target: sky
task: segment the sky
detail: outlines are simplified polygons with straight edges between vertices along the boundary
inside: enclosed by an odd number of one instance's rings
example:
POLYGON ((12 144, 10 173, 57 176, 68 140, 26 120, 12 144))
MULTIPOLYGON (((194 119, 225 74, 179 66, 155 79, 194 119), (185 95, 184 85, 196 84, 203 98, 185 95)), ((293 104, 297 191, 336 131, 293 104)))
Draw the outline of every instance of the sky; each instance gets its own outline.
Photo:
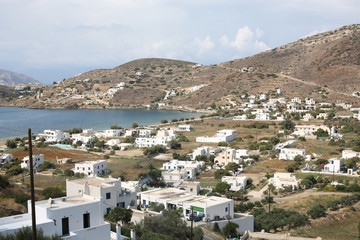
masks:
POLYGON ((104 68, 112 68, 132 60, 143 58, 167 58, 190 61, 206 65, 215 64, 245 57, 295 41, 301 38, 347 25, 360 23, 360 0, 354 0, 60 0, 0 0, 0 68, 25 74, 47 84, 64 79, 89 70, 104 68))

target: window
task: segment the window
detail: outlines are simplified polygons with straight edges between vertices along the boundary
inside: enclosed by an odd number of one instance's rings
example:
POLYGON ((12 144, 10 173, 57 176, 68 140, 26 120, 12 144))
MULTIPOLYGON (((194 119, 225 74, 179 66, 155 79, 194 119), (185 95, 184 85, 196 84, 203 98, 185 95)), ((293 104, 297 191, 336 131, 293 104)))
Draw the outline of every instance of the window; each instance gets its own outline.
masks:
POLYGON ((226 212, 228 212, 228 208, 226 206, 225 211, 226 212))
POLYGON ((109 192, 110 193, 106 193, 106 199, 110 199, 111 197, 111 193, 109 192))
POLYGON ((119 202, 118 204, 117 202, 117 207, 125 208, 125 202, 119 202))
POLYGON ((90 226, 90 213, 86 213, 84 214, 83 215, 83 227, 85 228, 89 228, 90 226))
POLYGON ((109 208, 106 209, 106 214, 109 214, 111 210, 110 206, 109 208))
POLYGON ((67 217, 63 218, 62 219, 62 233, 63 237, 65 235, 69 235, 69 218, 67 217))

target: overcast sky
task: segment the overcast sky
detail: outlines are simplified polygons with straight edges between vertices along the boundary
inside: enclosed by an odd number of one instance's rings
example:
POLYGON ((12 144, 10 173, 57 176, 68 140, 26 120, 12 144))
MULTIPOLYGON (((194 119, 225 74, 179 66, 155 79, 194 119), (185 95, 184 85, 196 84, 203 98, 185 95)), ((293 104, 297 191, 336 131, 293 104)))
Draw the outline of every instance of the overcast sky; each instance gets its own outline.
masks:
POLYGON ((305 36, 360 22, 360 0, 355 0, 0 0, 0 68, 25 74, 45 83, 50 83, 70 77, 78 73, 100 68, 112 68, 131 60, 154 57, 192 61, 208 65, 245 57, 294 41, 305 36))

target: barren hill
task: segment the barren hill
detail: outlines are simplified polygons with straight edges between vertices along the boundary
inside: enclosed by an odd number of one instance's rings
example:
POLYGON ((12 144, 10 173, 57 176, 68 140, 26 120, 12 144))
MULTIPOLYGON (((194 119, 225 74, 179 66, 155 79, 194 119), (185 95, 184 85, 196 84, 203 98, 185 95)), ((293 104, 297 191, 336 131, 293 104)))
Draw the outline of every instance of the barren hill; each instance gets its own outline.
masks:
MULTIPOLYGON (((43 108, 125 108, 164 107, 168 109, 206 109, 214 103, 218 106, 232 103, 238 104, 242 102, 241 94, 246 93, 252 94, 267 93, 271 96, 276 88, 282 88, 283 96, 289 98, 297 96, 302 98, 309 97, 325 102, 339 100, 352 103, 356 105, 360 99, 352 96, 353 91, 360 91, 360 25, 350 25, 331 31, 311 36, 265 52, 243 59, 234 60, 216 65, 206 66, 184 61, 151 58, 132 61, 111 69, 103 69, 90 71, 65 80, 58 84, 40 89, 35 95, 12 101, 10 105, 43 108)), ((2 106, 10 104, 3 101, 2 106)))
POLYGON ((0 85, 7 86, 9 86, 21 84, 40 84, 40 82, 30 77, 23 74, 13 72, 1 69, 0 70, 0 85))

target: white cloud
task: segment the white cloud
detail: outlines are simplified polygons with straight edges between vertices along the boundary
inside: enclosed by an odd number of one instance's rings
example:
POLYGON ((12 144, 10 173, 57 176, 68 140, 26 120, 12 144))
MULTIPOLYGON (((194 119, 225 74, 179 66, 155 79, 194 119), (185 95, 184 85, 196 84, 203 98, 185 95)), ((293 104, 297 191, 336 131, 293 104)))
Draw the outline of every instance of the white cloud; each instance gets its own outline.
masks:
POLYGON ((244 26, 246 27, 239 28, 236 35, 234 40, 231 41, 226 35, 222 36, 219 40, 222 45, 235 48, 241 51, 248 51, 250 50, 261 51, 269 49, 269 47, 262 41, 260 41, 260 39, 264 34, 264 32, 260 29, 256 29, 254 33, 248 26, 244 26))
POLYGON ((202 41, 200 38, 195 38, 193 42, 198 51, 196 52, 200 55, 206 53, 214 48, 215 44, 211 39, 210 36, 206 36, 202 41))

